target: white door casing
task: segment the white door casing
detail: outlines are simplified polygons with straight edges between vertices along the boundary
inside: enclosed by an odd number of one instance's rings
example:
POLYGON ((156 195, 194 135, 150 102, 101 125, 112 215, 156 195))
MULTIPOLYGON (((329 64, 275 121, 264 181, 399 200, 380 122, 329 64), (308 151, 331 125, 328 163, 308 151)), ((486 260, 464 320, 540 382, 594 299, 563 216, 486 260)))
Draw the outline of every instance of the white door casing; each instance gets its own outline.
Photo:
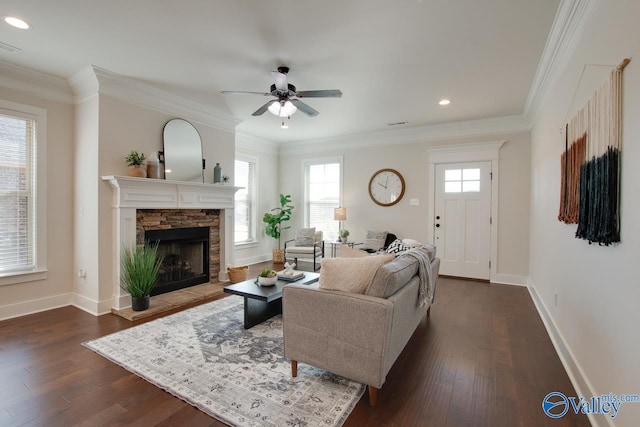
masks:
POLYGON ((440 250, 435 241, 435 216, 434 212, 435 200, 435 172, 437 164, 490 161, 493 178, 491 182, 491 211, 492 225, 490 233, 490 258, 491 262, 490 273, 490 282, 504 282, 497 272, 497 248, 499 219, 498 215, 499 191, 499 151, 506 140, 493 141, 461 143, 443 143, 427 147, 425 151, 427 155, 428 168, 427 195, 429 206, 427 213, 427 221, 428 241, 436 245, 438 256, 440 256, 440 250))
POLYGON ((434 214, 435 218, 435 241, 439 251, 441 262, 440 273, 446 275, 486 280, 490 278, 490 228, 491 210, 491 162, 484 162, 441 164, 436 165, 435 194, 434 214))

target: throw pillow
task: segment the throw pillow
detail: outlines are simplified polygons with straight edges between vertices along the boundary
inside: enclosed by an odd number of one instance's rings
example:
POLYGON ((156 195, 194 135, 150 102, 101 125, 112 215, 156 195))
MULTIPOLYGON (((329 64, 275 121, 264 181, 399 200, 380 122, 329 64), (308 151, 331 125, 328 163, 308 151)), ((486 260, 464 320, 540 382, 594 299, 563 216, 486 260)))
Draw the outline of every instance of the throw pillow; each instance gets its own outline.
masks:
POLYGON ((347 258, 368 257, 368 253, 359 249, 355 249, 347 246, 348 245, 341 245, 338 249, 338 257, 343 258, 347 258))
POLYGON ((387 234, 387 232, 367 231, 363 244, 362 249, 369 249, 375 251, 377 251, 383 248, 387 234))
POLYGON ((405 238, 406 239, 402 239, 402 242, 412 247, 420 247, 424 244, 423 243, 413 239, 405 238))
POLYGON ((396 239, 389 245, 387 249, 387 253, 391 253, 395 254, 411 249, 412 247, 401 240, 400 239, 396 239))
POLYGON ((333 290, 337 290, 351 293, 364 294, 379 266, 393 259, 393 255, 388 254, 355 258, 327 258, 323 260, 318 286, 322 289, 333 290))
POLYGON ((310 228, 303 228, 298 230, 295 241, 295 246, 313 246, 315 237, 315 227, 310 228))

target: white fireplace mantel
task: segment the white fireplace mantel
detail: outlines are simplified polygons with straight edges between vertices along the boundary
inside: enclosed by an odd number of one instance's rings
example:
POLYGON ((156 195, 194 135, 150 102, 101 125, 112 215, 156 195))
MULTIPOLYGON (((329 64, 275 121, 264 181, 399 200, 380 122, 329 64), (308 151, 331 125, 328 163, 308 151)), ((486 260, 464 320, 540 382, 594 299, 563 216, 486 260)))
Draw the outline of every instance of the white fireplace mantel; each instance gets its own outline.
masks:
POLYGON ((233 264, 234 208, 234 195, 237 190, 243 188, 225 185, 175 181, 119 176, 103 176, 102 180, 107 182, 113 187, 113 230, 114 254, 113 263, 115 267, 113 293, 113 308, 119 310, 130 305, 129 295, 122 291, 119 285, 121 252, 123 247, 133 247, 136 243, 136 209, 220 209, 220 244, 221 248, 220 267, 220 280, 226 280, 226 264, 233 264))
POLYGON ((114 189, 113 207, 120 208, 155 209, 234 209, 234 192, 243 187, 235 187, 226 185, 191 182, 185 182, 155 179, 139 178, 123 176, 103 176, 102 179, 109 182, 114 189))

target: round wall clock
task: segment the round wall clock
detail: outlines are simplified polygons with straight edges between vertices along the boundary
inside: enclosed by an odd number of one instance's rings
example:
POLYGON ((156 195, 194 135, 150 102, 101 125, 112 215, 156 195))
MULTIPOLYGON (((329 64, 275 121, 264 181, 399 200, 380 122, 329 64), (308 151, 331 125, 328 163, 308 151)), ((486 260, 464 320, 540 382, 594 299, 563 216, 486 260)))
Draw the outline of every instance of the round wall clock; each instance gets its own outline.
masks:
POLYGON ((405 182, 403 177, 397 170, 387 168, 386 169, 382 169, 374 173, 369 182, 369 194, 372 200, 377 204, 381 206, 392 206, 399 202, 403 197, 405 190, 405 182))

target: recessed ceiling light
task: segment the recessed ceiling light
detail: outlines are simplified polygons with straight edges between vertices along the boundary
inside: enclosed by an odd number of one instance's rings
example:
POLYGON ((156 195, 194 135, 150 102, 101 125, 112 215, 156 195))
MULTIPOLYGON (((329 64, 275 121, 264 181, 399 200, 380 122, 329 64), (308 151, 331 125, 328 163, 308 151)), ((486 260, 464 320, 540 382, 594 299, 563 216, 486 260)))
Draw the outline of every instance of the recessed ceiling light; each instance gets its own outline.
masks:
POLYGON ((449 105, 451 101, 447 99, 443 99, 439 101, 439 105, 444 106, 449 105))
POLYGON ((30 27, 28 23, 21 19, 14 17, 8 16, 6 16, 3 18, 6 23, 16 28, 23 29, 27 29, 30 27))

